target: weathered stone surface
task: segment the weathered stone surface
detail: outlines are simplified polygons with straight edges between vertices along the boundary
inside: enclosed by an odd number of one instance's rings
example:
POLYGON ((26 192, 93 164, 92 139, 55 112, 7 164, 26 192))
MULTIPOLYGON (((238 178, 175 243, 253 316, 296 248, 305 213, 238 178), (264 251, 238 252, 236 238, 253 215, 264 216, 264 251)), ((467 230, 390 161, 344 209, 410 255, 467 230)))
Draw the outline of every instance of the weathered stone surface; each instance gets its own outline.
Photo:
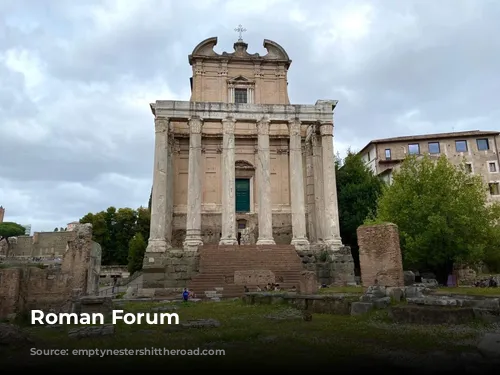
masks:
POLYGON ((477 348, 482 355, 487 358, 500 358, 500 333, 486 333, 480 341, 477 346, 477 348))
POLYGON ((415 282, 415 275, 413 271, 404 271, 404 285, 406 286, 410 286, 414 284, 415 282))
POLYGON ((249 270, 245 271, 238 271, 234 272, 234 283, 237 285, 266 285, 269 283, 275 283, 276 281, 275 275, 272 271, 268 270, 249 270))
POLYGON ((289 144, 290 154, 289 158, 291 167, 290 170, 290 191, 293 198, 291 200, 292 222, 292 229, 293 237, 291 243, 297 247, 308 246, 309 242, 306 236, 306 223, 305 212, 304 189, 303 165, 301 133, 301 122, 297 119, 289 121, 290 145, 289 144))
POLYGON ((395 224, 384 224, 364 226, 360 226, 357 230, 359 249, 360 264, 362 280, 362 285, 366 287, 374 285, 394 287, 403 287, 405 284, 402 263, 402 257, 400 247, 400 242, 398 229, 395 224))
POLYGON ((86 338, 91 337, 95 337, 112 335, 115 333, 115 329, 114 325, 110 324, 104 324, 106 325, 81 327, 73 329, 68 332, 68 337, 78 339, 86 338))
POLYGON ((178 306, 172 305, 168 306, 167 304, 167 306, 163 306, 157 307, 151 309, 152 312, 167 312, 174 311, 178 310, 178 306))
POLYGON ((259 237, 257 241, 257 245, 266 245, 275 244, 272 228, 272 215, 271 192, 270 161, 269 138, 269 130, 270 122, 267 118, 263 118, 257 123, 258 131, 258 163, 257 170, 259 177, 260 185, 258 193, 258 205, 259 203, 258 219, 259 237))
POLYGON ((373 303, 369 302, 353 302, 351 305, 351 315, 355 316, 360 315, 366 314, 372 310, 374 306, 373 303))
POLYGON ((391 287, 386 289, 386 295, 392 299, 390 300, 396 301, 394 302, 399 302, 404 299, 404 291, 402 288, 392 287, 391 287))
POLYGON ((186 238, 184 242, 184 248, 187 250, 195 250, 202 245, 201 232, 201 213, 202 191, 202 171, 201 167, 202 159, 202 142, 201 133, 203 122, 201 118, 197 117, 192 117, 189 121, 190 134, 189 141, 188 177, 186 230, 186 238))
POLYGON ((12 324, 0 323, 0 345, 13 346, 26 345, 32 342, 32 341, 29 337, 21 328, 17 326, 12 324))
POLYGON ((299 284, 299 290, 301 294, 314 294, 318 292, 318 288, 319 286, 317 280, 316 273, 311 271, 302 271, 301 276, 299 284))
POLYGON ((234 134, 235 120, 232 118, 225 118, 223 122, 222 166, 222 237, 220 241, 220 245, 237 245, 236 232, 235 187, 235 143, 234 134))
POLYGON ((384 297, 379 299, 378 299, 373 302, 374 303, 374 307, 378 309, 384 309, 388 307, 390 305, 391 301, 390 297, 384 297))

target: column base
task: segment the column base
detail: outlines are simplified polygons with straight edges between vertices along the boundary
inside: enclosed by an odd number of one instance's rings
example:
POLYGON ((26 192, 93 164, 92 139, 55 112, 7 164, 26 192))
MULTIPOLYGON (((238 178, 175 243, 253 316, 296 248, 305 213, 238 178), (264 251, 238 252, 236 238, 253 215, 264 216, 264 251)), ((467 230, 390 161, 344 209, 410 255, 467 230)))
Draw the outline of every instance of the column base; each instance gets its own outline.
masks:
POLYGON ((189 237, 191 238, 186 238, 184 242, 183 241, 183 246, 185 249, 189 249, 193 250, 203 245, 203 242, 200 237, 189 237))
POLYGON ((225 246, 229 246, 238 245, 238 241, 236 239, 232 238, 225 238, 220 240, 219 245, 225 246))
POLYGON ((145 252, 148 253, 162 253, 172 248, 170 244, 164 239, 149 239, 147 248, 145 252))
POLYGON ((328 239, 324 240, 324 244, 328 246, 331 250, 337 250, 343 246, 342 241, 339 239, 333 238, 335 239, 328 239))
POLYGON ((275 239, 258 239, 256 244, 257 246, 266 245, 274 245, 276 244, 274 240, 275 239))
POLYGON ((291 242, 291 245, 302 247, 309 246, 310 244, 307 238, 303 237, 304 238, 293 238, 291 242))

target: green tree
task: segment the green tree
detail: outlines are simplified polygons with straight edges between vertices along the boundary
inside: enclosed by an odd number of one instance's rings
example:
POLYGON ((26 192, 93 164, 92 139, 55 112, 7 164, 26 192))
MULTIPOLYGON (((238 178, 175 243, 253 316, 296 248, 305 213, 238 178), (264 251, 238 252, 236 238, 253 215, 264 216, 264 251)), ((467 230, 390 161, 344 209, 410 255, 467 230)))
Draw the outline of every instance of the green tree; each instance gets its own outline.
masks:
POLYGON ((340 228, 341 237, 344 243, 350 246, 356 267, 359 268, 359 255, 356 230, 362 224, 369 214, 375 212, 378 198, 381 193, 383 184, 379 178, 373 174, 371 170, 364 163, 360 155, 348 150, 347 156, 342 160, 337 155, 337 169, 336 176, 338 200, 340 228))
POLYGON ((445 282, 455 263, 460 262, 474 263, 483 259, 484 254, 491 242, 491 235, 495 226, 493 218, 495 208, 486 204, 486 188, 480 176, 467 173, 464 167, 456 168, 444 155, 437 160, 426 156, 418 158, 410 155, 403 161, 400 171, 394 174, 393 184, 385 188, 377 206, 376 222, 392 222, 399 227, 404 266, 432 270, 441 282, 445 282))
POLYGON ((136 272, 141 270, 142 268, 144 256, 147 245, 145 240, 141 233, 137 232, 132 238, 129 242, 128 251, 128 270, 131 275, 136 272))
POLYGON ((6 257, 8 257, 10 252, 10 245, 9 238, 11 237, 15 237, 20 236, 25 234, 25 227, 19 224, 12 222, 2 222, 4 223, 0 223, 0 241, 5 240, 7 244, 6 257))
POLYGON ((142 237, 146 242, 149 237, 150 219, 150 214, 148 209, 140 207, 136 210, 129 208, 121 208, 109 207, 107 210, 96 213, 89 213, 80 219, 80 223, 91 223, 93 226, 93 240, 99 243, 102 248, 102 265, 127 264, 129 253, 129 243, 136 233, 140 233, 142 237))
POLYGON ((149 209, 143 207, 139 207, 137 210, 137 215, 136 232, 137 232, 141 233, 145 241, 147 242, 149 238, 150 230, 150 222, 151 218, 150 211, 149 209))

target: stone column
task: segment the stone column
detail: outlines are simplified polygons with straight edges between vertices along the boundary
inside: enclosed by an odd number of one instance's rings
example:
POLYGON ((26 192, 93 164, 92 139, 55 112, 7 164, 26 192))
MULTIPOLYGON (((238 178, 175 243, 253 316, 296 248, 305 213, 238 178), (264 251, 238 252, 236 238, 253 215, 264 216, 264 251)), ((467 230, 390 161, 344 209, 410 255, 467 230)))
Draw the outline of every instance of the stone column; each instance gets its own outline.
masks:
POLYGON ((259 207, 258 218, 259 236, 256 245, 274 245, 275 243, 272 230, 272 211, 271 192, 270 169, 270 146, 269 135, 270 119, 264 118, 257 123, 258 133, 258 164, 257 168, 258 172, 258 201, 259 207))
POLYGON ((333 123, 325 123, 320 123, 320 129, 322 149, 324 196, 325 216, 324 241, 329 245, 341 246, 341 240, 339 235, 338 212, 335 166, 334 152, 333 147, 333 123))
POLYGON ((169 162, 168 147, 169 149, 168 135, 169 119, 161 117, 155 117, 155 141, 154 164, 153 185, 151 211, 150 236, 146 253, 159 253, 164 252, 171 247, 170 243, 167 239, 167 228, 171 227, 171 223, 166 220, 172 220, 172 215, 168 216, 166 211, 169 207, 168 196, 167 192, 168 184, 167 178, 169 162))
POLYGON ((222 121, 223 127, 222 163, 221 170, 222 168, 222 235, 219 245, 234 245, 238 244, 236 237, 236 224, 235 189, 235 141, 234 137, 235 121, 233 118, 227 118, 222 121))
POLYGON ((188 177, 187 212, 186 227, 186 237, 184 243, 185 248, 201 246, 203 243, 201 239, 201 210, 202 188, 202 176, 201 172, 202 154, 201 133, 203 122, 201 118, 197 117, 193 117, 189 119, 190 135, 189 154, 188 177))
POLYGON ((292 218, 292 232, 293 236, 291 244, 295 246, 306 246, 310 244, 306 236, 305 203, 305 201, 303 167, 301 136, 301 122, 297 119, 289 121, 290 143, 289 149, 290 149, 289 159, 290 179, 291 204, 292 218))
POLYGON ((314 191, 314 182, 313 159, 313 155, 312 144, 311 139, 307 139, 305 144, 306 150, 306 189, 305 187, 306 195, 306 199, 307 225, 309 236, 309 242, 317 242, 316 227, 316 216, 315 212, 314 191))
POLYGON ((320 243, 324 243, 324 234, 325 220, 324 209, 323 178, 322 157, 321 142, 319 136, 314 132, 311 138, 313 157, 313 175, 314 183, 315 215, 316 242, 320 243))

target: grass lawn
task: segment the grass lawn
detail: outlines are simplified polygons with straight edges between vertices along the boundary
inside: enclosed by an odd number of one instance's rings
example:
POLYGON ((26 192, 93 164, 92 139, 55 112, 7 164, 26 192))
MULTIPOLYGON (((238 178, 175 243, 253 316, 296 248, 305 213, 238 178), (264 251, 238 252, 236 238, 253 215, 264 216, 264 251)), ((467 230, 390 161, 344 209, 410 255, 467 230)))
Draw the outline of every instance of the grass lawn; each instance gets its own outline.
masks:
MULTIPOLYGON (((215 328, 187 328, 175 330, 176 326, 158 326, 117 324, 114 336, 76 340, 68 338, 67 330, 75 327, 65 326, 59 330, 36 326, 26 328, 36 340, 32 347, 70 349, 78 348, 121 349, 163 348, 176 349, 222 349, 226 353, 222 356, 112 356, 98 357, 52 356, 38 357, 29 355, 29 348, 22 348, 2 353, 2 365, 22 364, 40 367, 46 364, 60 368, 72 364, 84 365, 87 371, 111 365, 116 369, 117 363, 124 368, 140 365, 155 364, 169 368, 181 366, 186 369, 201 368, 205 366, 235 366, 242 369, 270 360, 264 369, 283 369, 283 362, 300 365, 306 363, 317 365, 353 361, 355 357, 372 358, 375 352, 400 350, 424 354, 430 351, 453 352, 466 352, 474 349, 475 339, 479 332, 477 327, 469 326, 449 328, 440 326, 424 327, 391 324, 387 319, 387 312, 375 312, 368 316, 358 317, 314 314, 311 322, 304 321, 298 311, 285 305, 244 305, 240 300, 181 304, 175 312, 179 315, 181 323, 192 319, 217 319, 222 326, 215 328)), ((146 312, 163 304, 130 303, 123 306, 127 312, 146 312)))
POLYGON ((454 288, 450 287, 443 287, 441 288, 437 288, 434 294, 459 294, 475 296, 496 296, 500 297, 500 288, 490 288, 468 287, 458 287, 454 288))

